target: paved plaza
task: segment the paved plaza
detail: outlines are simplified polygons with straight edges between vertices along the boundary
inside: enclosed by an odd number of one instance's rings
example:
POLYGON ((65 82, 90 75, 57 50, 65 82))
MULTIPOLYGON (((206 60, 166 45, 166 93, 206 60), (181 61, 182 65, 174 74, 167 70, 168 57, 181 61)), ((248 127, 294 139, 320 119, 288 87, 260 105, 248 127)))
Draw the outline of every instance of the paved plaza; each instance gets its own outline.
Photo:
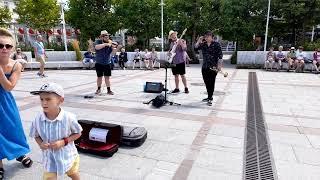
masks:
MULTIPOLYGON (((25 132, 29 134, 30 125, 37 112, 41 111, 39 97, 30 95, 29 91, 36 90, 45 82, 58 82, 65 88, 66 99, 63 108, 77 115, 78 119, 85 119, 131 126, 144 126, 148 131, 148 137, 145 143, 137 148, 122 148, 111 158, 102 158, 86 154, 80 154, 80 172, 82 179, 99 180, 199 180, 241 180, 243 172, 245 134, 248 88, 248 72, 256 72, 263 110, 264 118, 266 122, 271 154, 276 172, 279 180, 320 180, 320 174, 320 80, 320 76, 308 73, 267 72, 262 70, 246 69, 238 69, 228 64, 225 69, 230 75, 225 79, 221 74, 217 76, 216 88, 212 108, 200 101, 206 97, 205 87, 202 80, 200 65, 190 65, 187 69, 187 77, 190 93, 169 94, 169 100, 183 104, 179 106, 164 106, 158 109, 142 103, 154 98, 157 94, 143 93, 143 86, 146 81, 159 82, 164 82, 165 73, 164 69, 152 71, 138 70, 114 70, 112 78, 112 89, 116 94, 112 96, 106 94, 106 88, 101 96, 91 99, 83 99, 84 95, 93 93, 96 88, 96 76, 94 70, 49 70, 47 78, 38 78, 35 71, 23 72, 21 79, 13 92, 19 106, 25 132)), ((20 180, 37 180, 42 178, 41 152, 34 139, 27 137, 32 150, 31 156, 35 162, 30 169, 25 169, 15 161, 4 161, 7 179, 20 180)), ((174 79, 169 70, 168 90, 174 89, 174 79)))

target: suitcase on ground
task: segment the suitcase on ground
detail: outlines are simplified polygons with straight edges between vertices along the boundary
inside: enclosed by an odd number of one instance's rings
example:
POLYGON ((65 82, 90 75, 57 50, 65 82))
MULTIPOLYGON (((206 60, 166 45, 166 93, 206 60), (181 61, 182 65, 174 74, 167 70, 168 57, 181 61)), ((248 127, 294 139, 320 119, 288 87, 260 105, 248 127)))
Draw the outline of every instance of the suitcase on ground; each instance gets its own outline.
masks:
POLYGON ((105 157, 110 157, 119 150, 118 149, 118 148, 120 144, 122 135, 122 127, 119 125, 113 124, 94 121, 84 120, 78 120, 79 124, 81 125, 83 129, 81 137, 77 140, 76 139, 75 144, 77 148, 80 152, 88 153, 105 157))
POLYGON ((122 134, 121 145, 133 147, 137 147, 142 145, 145 141, 147 137, 147 130, 143 127, 138 127, 122 126, 122 130, 123 130, 122 134))

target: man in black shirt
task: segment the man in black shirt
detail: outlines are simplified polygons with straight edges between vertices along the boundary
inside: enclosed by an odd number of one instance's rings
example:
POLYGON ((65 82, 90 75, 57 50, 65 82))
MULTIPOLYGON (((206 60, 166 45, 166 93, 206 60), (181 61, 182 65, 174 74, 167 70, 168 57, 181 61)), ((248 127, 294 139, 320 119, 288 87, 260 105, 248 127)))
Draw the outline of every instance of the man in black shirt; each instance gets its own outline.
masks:
POLYGON ((204 82, 206 86, 208 97, 202 100, 202 101, 207 102, 208 106, 212 106, 212 98, 215 86, 215 82, 216 78, 218 72, 212 69, 216 69, 219 70, 221 69, 221 65, 218 60, 221 60, 223 55, 222 52, 220 44, 213 39, 214 37, 213 33, 211 31, 207 31, 204 37, 202 36, 198 39, 196 44, 195 45, 195 50, 202 50, 203 57, 202 74, 204 82))

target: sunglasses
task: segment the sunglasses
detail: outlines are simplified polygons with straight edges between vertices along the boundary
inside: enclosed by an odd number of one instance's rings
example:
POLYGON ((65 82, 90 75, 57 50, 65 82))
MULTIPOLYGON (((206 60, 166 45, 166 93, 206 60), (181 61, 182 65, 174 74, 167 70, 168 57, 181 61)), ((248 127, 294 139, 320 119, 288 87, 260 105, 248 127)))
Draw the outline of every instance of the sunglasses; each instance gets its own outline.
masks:
POLYGON ((13 47, 13 45, 7 44, 1 44, 0 42, 0 49, 3 49, 5 47, 7 49, 12 49, 13 47))

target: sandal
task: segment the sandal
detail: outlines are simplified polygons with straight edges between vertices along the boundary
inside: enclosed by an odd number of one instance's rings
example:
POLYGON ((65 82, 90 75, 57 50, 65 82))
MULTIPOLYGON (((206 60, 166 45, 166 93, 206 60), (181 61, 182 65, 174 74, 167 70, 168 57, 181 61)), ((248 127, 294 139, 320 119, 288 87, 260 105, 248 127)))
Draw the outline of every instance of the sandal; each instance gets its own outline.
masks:
POLYGON ((4 178, 4 169, 2 168, 0 168, 0 180, 3 180, 4 178))
POLYGON ((27 157, 26 155, 22 155, 24 156, 21 156, 18 158, 16 160, 22 163, 23 166, 27 168, 32 167, 30 166, 34 163, 33 162, 30 157, 27 157))

